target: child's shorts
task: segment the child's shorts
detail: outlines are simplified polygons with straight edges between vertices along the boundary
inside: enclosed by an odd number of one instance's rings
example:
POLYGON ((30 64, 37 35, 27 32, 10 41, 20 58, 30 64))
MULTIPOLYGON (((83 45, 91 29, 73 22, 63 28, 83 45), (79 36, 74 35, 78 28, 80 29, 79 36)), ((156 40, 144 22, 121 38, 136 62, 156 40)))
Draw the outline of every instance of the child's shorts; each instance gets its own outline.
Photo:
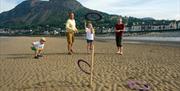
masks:
POLYGON ((87 38, 87 43, 92 43, 94 41, 92 40, 88 40, 87 38))
POLYGON ((31 47, 31 50, 36 51, 37 49, 35 47, 31 47))

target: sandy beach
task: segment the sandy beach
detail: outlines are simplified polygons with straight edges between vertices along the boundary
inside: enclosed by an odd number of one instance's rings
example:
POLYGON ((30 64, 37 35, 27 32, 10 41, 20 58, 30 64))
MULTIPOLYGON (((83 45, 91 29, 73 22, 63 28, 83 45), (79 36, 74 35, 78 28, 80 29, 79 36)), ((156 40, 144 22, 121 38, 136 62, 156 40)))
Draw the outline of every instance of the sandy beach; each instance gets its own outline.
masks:
POLYGON ((41 39, 38 37, 6 37, 4 38, 0 38, 0 91, 137 91, 131 89, 127 87, 127 81, 132 80, 137 80, 146 81, 150 85, 151 89, 150 91, 180 91, 180 47, 165 46, 156 44, 140 44, 124 43, 124 55, 121 56, 116 54, 116 48, 114 40, 99 40, 95 41, 95 53, 93 85, 93 90, 89 86, 89 79, 90 75, 86 74, 80 70, 77 64, 78 59, 83 59, 90 63, 91 54, 86 54, 86 41, 82 38, 76 38, 74 46, 75 52, 73 55, 67 55, 67 43, 65 37, 47 37, 47 41, 44 52, 44 57, 39 59, 33 59, 33 51, 30 50, 31 42, 41 39))

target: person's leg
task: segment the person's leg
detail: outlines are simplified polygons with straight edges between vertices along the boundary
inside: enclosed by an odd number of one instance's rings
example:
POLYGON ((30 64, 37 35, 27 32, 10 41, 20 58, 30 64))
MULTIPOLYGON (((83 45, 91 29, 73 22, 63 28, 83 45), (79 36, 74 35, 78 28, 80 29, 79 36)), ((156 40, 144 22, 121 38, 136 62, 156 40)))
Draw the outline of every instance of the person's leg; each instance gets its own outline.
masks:
POLYGON ((116 36, 116 40, 117 52, 115 52, 119 54, 120 53, 120 49, 119 44, 120 46, 119 42, 119 38, 120 37, 116 36))
POLYGON ((86 48, 88 54, 88 42, 86 48))
POLYGON ((93 50, 93 41, 91 39, 90 44, 90 50, 93 50))
POLYGON ((94 48, 94 44, 92 39, 92 50, 96 50, 94 48))
POLYGON ((86 48, 87 50, 87 54, 88 52, 89 45, 88 41, 89 43, 88 39, 86 40, 87 44, 86 48))
POLYGON ((70 51, 73 53, 74 53, 73 48, 73 44, 75 39, 74 34, 75 33, 72 33, 71 38, 72 42, 71 43, 71 47, 70 51))
POLYGON ((120 52, 120 55, 124 54, 123 53, 123 43, 122 42, 123 40, 121 36, 119 41, 120 43, 120 50, 119 48, 120 52))
POLYGON ((73 54, 74 53, 73 48, 73 43, 71 43, 70 46, 70 50, 73 54))
POLYGON ((38 58, 38 50, 35 50, 35 54, 34 58, 38 58))
MULTIPOLYGON (((88 51, 92 50, 91 49, 91 40, 86 41, 88 42, 88 51)), ((89 51, 89 53, 90 53, 90 52, 89 51)))
POLYGON ((123 52, 123 47, 121 45, 120 49, 120 53, 122 56, 123 52))
POLYGON ((68 54, 71 54, 71 45, 72 44, 68 43, 68 54))
POLYGON ((42 50, 38 50, 38 55, 36 56, 40 57, 43 57, 42 52, 42 50))
POLYGON ((91 44, 87 43, 87 53, 89 53, 90 45, 91 44))
POLYGON ((115 53, 119 54, 120 52, 120 48, 121 47, 117 46, 117 52, 115 53))
POLYGON ((37 56, 37 53, 39 52, 35 51, 35 55, 33 56, 37 56))
POLYGON ((67 33, 67 39, 68 45, 67 46, 68 50, 68 54, 71 54, 71 50, 72 40, 71 33, 67 33))

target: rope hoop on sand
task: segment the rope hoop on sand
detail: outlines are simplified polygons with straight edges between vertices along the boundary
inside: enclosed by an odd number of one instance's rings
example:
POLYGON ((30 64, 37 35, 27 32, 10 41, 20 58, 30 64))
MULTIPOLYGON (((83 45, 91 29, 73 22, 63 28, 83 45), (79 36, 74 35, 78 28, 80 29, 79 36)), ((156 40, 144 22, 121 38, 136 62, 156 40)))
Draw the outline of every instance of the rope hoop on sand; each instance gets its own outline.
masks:
POLYGON ((91 68, 90 64, 84 60, 83 59, 79 59, 77 63, 79 68, 80 68, 80 70, 89 75, 92 73, 86 71, 86 70, 82 68, 81 64, 84 63, 85 64, 90 68, 91 68))

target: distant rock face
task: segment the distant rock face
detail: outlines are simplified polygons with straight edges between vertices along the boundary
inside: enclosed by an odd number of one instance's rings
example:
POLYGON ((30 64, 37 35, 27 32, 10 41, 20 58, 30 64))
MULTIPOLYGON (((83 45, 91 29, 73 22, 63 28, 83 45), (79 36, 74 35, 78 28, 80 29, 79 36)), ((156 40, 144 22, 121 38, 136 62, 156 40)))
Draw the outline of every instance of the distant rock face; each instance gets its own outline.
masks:
POLYGON ((36 0, 28 0, 24 1, 18 5, 13 9, 7 12, 0 13, 0 27, 3 26, 14 26, 19 25, 17 26, 30 25, 36 25, 34 26, 41 25, 53 25, 60 26, 64 27, 64 23, 65 23, 68 17, 68 12, 75 12, 77 23, 77 24, 82 25, 84 24, 82 24, 84 20, 84 15, 89 12, 95 12, 108 16, 108 14, 93 10, 86 8, 79 3, 78 1, 74 0, 52 0, 48 1, 36 0))
POLYGON ((36 5, 36 3, 40 1, 41 0, 28 0, 32 3, 31 4, 32 7, 36 5))
POLYGON ((7 12, 4 12, 0 14, 0 24, 4 25, 8 24, 12 25, 16 23, 17 24, 32 24, 37 23, 37 24, 53 22, 53 20, 59 21, 62 22, 66 17, 66 13, 70 11, 79 11, 79 9, 85 9, 80 3, 75 0, 52 0, 48 1, 36 0, 26 0, 18 5, 13 9, 7 12), (59 20, 57 19, 55 18, 59 18, 59 20), (63 17, 60 17, 61 16, 63 17))
POLYGON ((145 17, 141 19, 145 20, 156 20, 154 18, 150 17, 145 17))
POLYGON ((59 6, 71 9, 73 10, 74 9, 79 9, 77 8, 83 7, 80 3, 75 0, 50 0, 50 3, 53 5, 59 6))
POLYGON ((66 0, 48 0, 51 2, 61 2, 66 0))

